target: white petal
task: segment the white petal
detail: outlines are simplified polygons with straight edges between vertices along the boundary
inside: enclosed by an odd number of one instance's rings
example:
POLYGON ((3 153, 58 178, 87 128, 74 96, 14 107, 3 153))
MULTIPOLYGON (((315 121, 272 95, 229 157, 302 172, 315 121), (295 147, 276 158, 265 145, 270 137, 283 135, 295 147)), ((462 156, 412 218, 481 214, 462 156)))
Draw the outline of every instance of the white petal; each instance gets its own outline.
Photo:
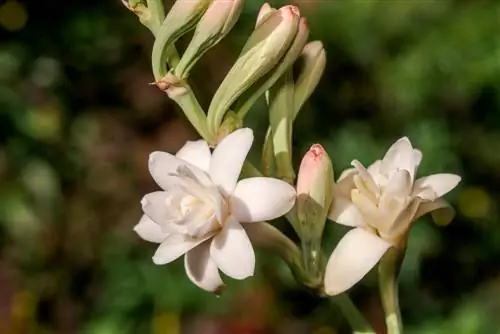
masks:
POLYGON ((171 211, 169 215, 169 208, 167 205, 168 193, 163 191, 158 191, 147 194, 142 198, 141 202, 142 208, 145 214, 157 224, 165 229, 165 225, 172 220, 171 211))
POLYGON ((382 162, 380 172, 390 177, 391 173, 398 169, 403 169, 407 170, 410 174, 412 181, 416 171, 421 159, 421 152, 417 150, 414 150, 410 141, 407 137, 403 137, 394 143, 389 149, 384 157, 382 162))
POLYGON ((227 195, 231 194, 235 188, 237 182, 244 162, 254 139, 252 130, 248 128, 243 128, 233 132, 225 137, 217 146, 212 155, 212 159, 210 163, 209 172, 213 182, 221 187, 225 191, 227 195))
POLYGON ((340 175, 337 182, 339 182, 347 178, 352 178, 353 175, 358 173, 357 169, 355 168, 347 168, 349 169, 345 169, 340 175))
POLYGON ((439 198, 431 202, 425 202, 420 205, 413 219, 416 220, 427 213, 431 212, 434 222, 439 225, 446 225, 452 221, 454 217, 455 213, 454 209, 450 206, 448 202, 441 198, 439 198))
POLYGON ((194 239, 186 235, 180 234, 171 234, 162 242, 156 251, 153 257, 153 262, 158 265, 166 264, 171 262, 175 260, 190 250, 213 236, 213 234, 207 235, 204 238, 194 239))
POLYGON ((374 195, 378 195, 379 191, 378 187, 371 175, 365 167, 357 160, 354 160, 350 163, 358 170, 358 174, 353 177, 354 182, 359 189, 361 187, 367 190, 363 191, 364 192, 368 191, 370 193, 374 195), (356 182, 356 180, 360 180, 362 182, 356 182))
POLYGON ((187 275, 192 282, 199 287, 204 290, 217 293, 223 288, 224 284, 220 276, 218 268, 215 262, 210 257, 210 240, 203 243, 186 253, 184 260, 185 268, 187 275))
POLYGON ((234 192, 231 198, 231 210, 237 220, 241 222, 255 222, 274 219, 287 213, 293 207, 296 197, 296 192, 294 187, 283 181, 277 179, 266 177, 255 177, 242 180, 238 183, 234 192))
POLYGON ((356 227, 365 225, 363 217, 354 204, 349 200, 345 198, 341 197, 334 197, 328 216, 328 218, 342 225, 356 227))
POLYGON ((167 190, 172 186, 172 178, 171 174, 176 172, 179 166, 185 165, 187 163, 180 159, 169 153, 165 152, 156 151, 150 154, 148 164, 150 173, 155 181, 162 189, 167 190))
POLYGON ((390 246, 391 245, 375 235, 361 228, 357 228, 350 231, 342 238, 330 257, 326 266, 325 281, 325 292, 329 295, 337 295, 349 289, 358 282, 374 267, 390 246))
POLYGON ((416 192, 427 187, 432 188, 438 197, 442 197, 442 196, 450 191, 457 186, 461 179, 459 175, 442 173, 443 174, 435 174, 425 177, 416 180, 414 187, 416 192))
POLYGON ((236 221, 233 217, 229 217, 223 229, 216 235, 212 241, 210 249, 211 258, 215 261, 220 270, 230 277, 237 279, 243 279, 253 275, 255 267, 255 256, 253 248, 247 235, 241 224, 236 221))
POLYGON ((381 203, 384 202, 384 198, 393 197, 405 197, 409 195, 411 191, 412 183, 410 174, 407 170, 401 169, 395 172, 383 190, 380 200, 381 203))
POLYGON ((177 152, 176 157, 188 162, 204 171, 208 171, 210 163, 211 158, 211 154, 210 149, 206 141, 202 140, 198 140, 196 141, 189 141, 177 152))
POLYGON ((133 229, 141 238, 147 241, 155 243, 160 243, 170 234, 163 231, 159 225, 154 222, 147 216, 143 215, 138 223, 133 229))

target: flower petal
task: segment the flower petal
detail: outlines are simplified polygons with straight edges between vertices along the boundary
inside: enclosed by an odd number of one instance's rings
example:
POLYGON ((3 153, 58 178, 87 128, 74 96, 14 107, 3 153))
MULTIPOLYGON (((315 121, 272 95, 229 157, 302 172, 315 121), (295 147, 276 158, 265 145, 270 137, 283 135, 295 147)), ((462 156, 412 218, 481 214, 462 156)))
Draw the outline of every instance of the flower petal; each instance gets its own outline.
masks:
POLYGON ((204 171, 208 171, 210 163, 211 157, 211 153, 208 144, 205 140, 199 140, 195 141, 189 141, 177 152, 176 157, 188 162, 204 171))
POLYGON ((179 166, 185 165, 187 163, 182 160, 167 152, 155 151, 150 154, 149 159, 148 165, 150 173, 155 181, 162 189, 167 190, 171 187, 172 183, 172 178, 171 174, 176 172, 179 166))
POLYGON ((161 265, 169 263, 175 260, 187 252, 203 242, 213 236, 213 234, 209 234, 204 236, 203 238, 195 239, 183 234, 171 234, 162 242, 156 251, 153 257, 153 262, 158 265, 161 265))
POLYGON ((155 243, 160 243, 170 234, 163 231, 161 227, 150 219, 147 215, 143 215, 138 223, 133 229, 141 238, 147 241, 155 243))
POLYGON ((233 132, 225 137, 216 147, 212 155, 212 159, 210 163, 209 172, 213 182, 221 187, 225 191, 227 195, 231 194, 235 188, 244 162, 252 144, 253 140, 253 131, 248 128, 243 128, 233 132))
POLYGON ((167 205, 168 193, 163 191, 158 191, 147 194, 142 198, 141 203, 143 211, 146 215, 163 229, 168 229, 168 223, 172 221, 173 218, 171 214, 167 205))
POLYGON ((410 174, 412 180, 413 180, 417 169, 420 163, 422 156, 421 152, 418 150, 414 150, 410 141, 407 137, 403 137, 397 141, 389 148, 382 161, 380 172, 390 177, 392 173, 398 169, 403 169, 407 170, 410 174))
POLYGON ((231 206, 232 212, 237 220, 241 222, 255 222, 274 219, 287 213, 293 207, 296 197, 296 192, 293 186, 281 180, 267 177, 255 177, 242 180, 238 183, 234 192, 231 198, 231 206))
POLYGON ((233 217, 229 217, 221 231, 213 238, 210 248, 211 258, 215 261, 220 270, 230 277, 237 279, 243 279, 253 275, 255 267, 255 256, 253 248, 247 235, 240 223, 236 221, 233 217))
MULTIPOLYGON (((453 174, 442 173, 440 174, 435 174, 425 177, 420 178, 416 181, 414 187, 418 197, 419 191, 428 187, 432 188, 438 197, 441 197, 456 187, 461 180, 460 176, 453 174)), ((426 197, 422 199, 427 199, 426 197)))
POLYGON ((354 227, 363 226, 365 225, 363 217, 354 204, 349 200, 345 198, 341 197, 334 197, 328 216, 328 218, 342 225, 354 227))
POLYGON ((356 228, 346 233, 337 246, 330 257, 327 264, 325 276, 325 292, 329 295, 337 295, 349 289, 358 282, 374 267, 390 246, 390 244, 371 233, 361 228, 356 228))
POLYGON ((185 268, 188 278, 197 286, 204 290, 217 293, 225 286, 220 276, 218 268, 215 262, 210 257, 210 241, 206 241, 185 254, 184 260, 185 268))
POLYGON ((454 209, 450 205, 448 202, 441 198, 439 198, 431 202, 425 202, 420 205, 414 217, 414 221, 426 214, 432 211, 432 217, 434 221, 437 225, 444 226, 448 224, 453 220, 455 213, 454 209))

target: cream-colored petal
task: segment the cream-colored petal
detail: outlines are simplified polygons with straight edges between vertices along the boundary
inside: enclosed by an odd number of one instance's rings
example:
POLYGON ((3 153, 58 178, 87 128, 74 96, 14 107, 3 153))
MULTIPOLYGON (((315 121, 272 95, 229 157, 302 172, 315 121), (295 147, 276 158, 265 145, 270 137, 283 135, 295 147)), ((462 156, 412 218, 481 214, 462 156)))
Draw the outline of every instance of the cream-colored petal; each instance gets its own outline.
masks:
POLYGON ((138 223, 133 229, 141 238, 147 241, 155 243, 160 243, 170 234, 163 231, 161 227, 150 219, 147 215, 143 215, 138 223))
POLYGON ((425 202, 420 205, 414 217, 414 221, 426 214, 431 213, 433 219, 436 224, 443 226, 449 224, 453 220, 455 213, 454 209, 450 205, 448 202, 441 198, 439 198, 431 202, 425 202))
POLYGON ((425 177, 419 178, 415 183, 414 188, 417 193, 422 189, 429 187, 433 189, 437 197, 441 197, 456 187, 461 180, 460 176, 453 174, 442 173, 440 174, 435 174, 425 177))
POLYGON ((203 242, 213 236, 213 234, 198 239, 194 239, 186 235, 182 234, 171 234, 162 242, 156 251, 153 257, 153 262, 158 265, 161 265, 169 263, 175 260, 203 242))
POLYGON ((186 254, 184 258, 185 269, 188 277, 195 285, 207 291, 217 293, 225 286, 220 276, 218 268, 215 262, 210 257, 210 240, 204 242, 188 252, 186 254))
POLYGON ((177 169, 181 166, 186 164, 186 162, 167 152, 155 151, 150 154, 149 159, 148 165, 149 169, 151 175, 155 181, 161 188, 165 190, 169 190, 175 183, 175 178, 172 177, 172 174, 177 172, 177 169))
POLYGON ((176 157, 185 161, 186 161, 202 170, 207 172, 209 168, 211 158, 211 154, 209 146, 205 140, 198 140, 196 141, 189 141, 176 153, 176 157))
POLYGON ((353 175, 357 174, 358 172, 356 168, 347 168, 349 169, 345 169, 340 175, 337 182, 339 182, 347 178, 349 178, 352 180, 353 175))
POLYGON ((351 199, 353 203, 359 211, 365 218, 370 220, 366 223, 372 224, 372 222, 379 220, 381 214, 377 205, 373 202, 361 192, 357 189, 353 189, 351 193, 351 199))
POLYGON ((361 228, 356 228, 346 233, 331 255, 327 263, 324 281, 325 292, 329 295, 337 295, 349 289, 363 278, 377 263, 391 245, 373 234, 361 228))
POLYGON ((418 154, 420 151, 415 152, 410 141, 407 137, 401 138, 392 145, 387 152, 382 161, 380 171, 384 174, 389 177, 398 169, 403 169, 407 170, 410 174, 412 181, 414 177, 416 170, 421 159, 421 155, 418 154))
POLYGON ((209 169, 209 173, 213 182, 225 191, 226 195, 232 194, 235 188, 244 162, 251 147, 253 140, 253 131, 248 128, 243 128, 235 131, 225 137, 217 146, 212 155, 212 158, 209 169))
POLYGON ((271 220, 284 215, 293 207, 296 197, 296 192, 293 186, 281 180, 267 177, 255 177, 242 180, 238 183, 234 192, 230 199, 231 203, 231 211, 236 219, 241 222, 257 222, 265 220, 271 220))
POLYGON ((255 267, 255 256, 253 248, 247 235, 240 223, 236 221, 233 217, 229 217, 221 231, 215 236, 211 243, 210 252, 212 258, 223 273, 235 279, 244 279, 248 277, 253 276, 255 267))
POLYGON ((370 174, 362 164, 358 160, 354 160, 350 163, 358 170, 358 174, 354 176, 353 180, 357 187, 367 195, 367 191, 372 194, 370 197, 377 196, 379 195, 379 188, 370 174), (362 181, 360 182, 356 180, 362 181))
POLYGON ((348 199, 344 197, 334 197, 328 216, 328 218, 342 225, 350 226, 354 227, 361 226, 365 225, 363 217, 354 204, 348 199))
POLYGON ((384 197, 393 197, 397 196, 398 197, 408 196, 411 192, 412 182, 410 174, 407 170, 401 169, 395 172, 392 176, 387 184, 384 188, 381 197, 381 202, 384 197))

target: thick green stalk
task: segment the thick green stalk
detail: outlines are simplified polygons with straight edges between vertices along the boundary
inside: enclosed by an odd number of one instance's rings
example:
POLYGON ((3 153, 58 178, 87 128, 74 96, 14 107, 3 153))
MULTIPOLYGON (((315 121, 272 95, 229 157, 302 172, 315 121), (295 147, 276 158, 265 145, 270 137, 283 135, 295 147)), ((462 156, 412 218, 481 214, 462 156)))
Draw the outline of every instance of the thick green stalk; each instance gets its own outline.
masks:
POLYGON ((160 27, 165 17, 165 13, 164 9, 163 2, 162 0, 147 0, 146 3, 151 15, 149 20, 150 22, 150 26, 153 33, 154 34, 160 27))
POLYGON ((392 247, 394 248, 389 249, 382 259, 379 265, 379 286, 382 303, 385 314, 385 320, 388 334, 398 334, 403 333, 403 326, 399 307, 398 288, 398 278, 399 272, 404 255, 404 250, 392 247))
POLYGON ((355 305, 347 294, 348 293, 344 293, 331 298, 332 301, 340 308, 343 315, 344 315, 352 329, 354 334, 376 334, 369 323, 363 315, 355 305))

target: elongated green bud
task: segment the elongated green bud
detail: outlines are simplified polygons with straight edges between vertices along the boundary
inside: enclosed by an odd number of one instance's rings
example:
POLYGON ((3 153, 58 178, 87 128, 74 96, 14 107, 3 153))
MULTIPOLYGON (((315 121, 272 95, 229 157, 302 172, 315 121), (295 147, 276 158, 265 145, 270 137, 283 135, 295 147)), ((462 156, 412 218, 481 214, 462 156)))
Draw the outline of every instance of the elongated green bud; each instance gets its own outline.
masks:
POLYGON ((294 110, 294 88, 293 75, 290 68, 269 91, 269 117, 271 132, 276 170, 276 177, 290 183, 294 183, 295 175, 292 163, 292 154, 291 150, 292 132, 293 114, 289 112, 294 110))
POLYGON ((190 70, 203 55, 211 48, 221 41, 220 40, 227 35, 239 18, 244 2, 243 0, 214 0, 197 25, 192 39, 181 59, 179 63, 173 71, 180 78, 185 78, 188 74, 190 70))
POLYGON ((209 107, 208 116, 208 123, 209 129, 216 134, 225 114, 234 102, 240 96, 251 86, 275 67, 283 56, 288 50, 294 39, 297 33, 299 20, 299 13, 297 8, 293 6, 286 6, 267 16, 259 26, 254 31, 245 45, 238 59, 226 76, 216 92, 209 107))
POLYGON ((270 87, 274 85, 281 76, 292 66, 299 56, 303 49, 307 41, 309 34, 309 30, 306 19, 302 17, 299 22, 299 26, 297 34, 291 46, 275 68, 264 76, 242 95, 236 102, 233 109, 242 119, 246 116, 246 114, 255 103, 270 87))
POLYGON ((177 0, 170 10, 157 33, 152 52, 152 67, 155 80, 159 80, 167 74, 167 62, 172 67, 176 65, 169 61, 168 56, 169 50, 180 37, 194 28, 205 12, 213 0, 177 0))
POLYGON ((298 113, 305 102, 311 95, 314 90, 317 86, 324 72, 326 64, 326 54, 323 45, 320 41, 313 41, 305 45, 299 58, 302 61, 298 76, 295 84, 294 101, 294 114, 293 118, 295 119, 298 113))

